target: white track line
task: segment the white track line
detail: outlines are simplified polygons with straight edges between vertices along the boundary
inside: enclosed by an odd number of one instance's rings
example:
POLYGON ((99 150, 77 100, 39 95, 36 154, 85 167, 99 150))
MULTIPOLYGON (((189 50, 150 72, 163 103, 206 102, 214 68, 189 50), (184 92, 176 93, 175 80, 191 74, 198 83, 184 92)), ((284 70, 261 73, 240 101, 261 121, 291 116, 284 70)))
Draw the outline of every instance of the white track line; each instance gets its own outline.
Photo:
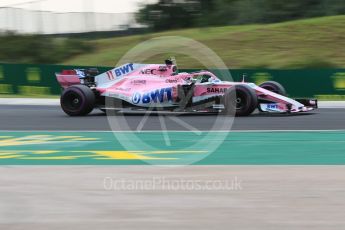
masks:
MULTIPOLYGON (((161 130, 152 130, 130 131, 129 130, 123 131, 114 131, 94 130, 96 131, 88 130, 37 130, 0 130, 0 132, 50 132, 54 132, 59 133, 68 132, 73 133, 71 132, 96 133, 158 133, 163 131, 161 130)), ((254 132, 252 133, 271 132, 345 132, 345 130, 343 129, 336 129, 332 130, 228 130, 230 131, 224 130, 202 131, 202 130, 199 132, 203 132, 207 133, 209 132, 220 133, 247 133, 254 132)), ((189 133, 192 131, 174 130, 166 130, 167 132, 178 133, 189 133)))
POLYGON ((319 101, 318 104, 319 108, 345 108, 345 101, 319 101))
POLYGON ((35 98, 0 98, 0 105, 38 105, 51 106, 60 105, 59 99, 53 99, 35 98))

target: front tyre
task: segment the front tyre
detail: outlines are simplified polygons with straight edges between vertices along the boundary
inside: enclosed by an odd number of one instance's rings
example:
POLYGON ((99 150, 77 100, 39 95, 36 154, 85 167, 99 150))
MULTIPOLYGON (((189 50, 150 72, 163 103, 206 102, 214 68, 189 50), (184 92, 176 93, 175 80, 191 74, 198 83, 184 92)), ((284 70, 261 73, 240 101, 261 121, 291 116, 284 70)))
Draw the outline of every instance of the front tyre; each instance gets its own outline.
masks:
POLYGON ((279 83, 274 81, 266 81, 259 85, 259 87, 263 88, 272 92, 279 94, 283 96, 287 96, 285 88, 279 83))
POLYGON ((73 85, 64 90, 64 91, 61 96, 60 101, 61 107, 65 113, 71 116, 82 116, 86 115, 92 111, 94 107, 95 103, 95 96, 93 91, 88 87, 84 85, 73 85))
POLYGON ((251 114, 257 107, 258 103, 257 95, 253 89, 246 85, 235 85, 230 88, 224 96, 224 100, 225 110, 226 114, 230 115, 243 116, 247 116, 251 114))

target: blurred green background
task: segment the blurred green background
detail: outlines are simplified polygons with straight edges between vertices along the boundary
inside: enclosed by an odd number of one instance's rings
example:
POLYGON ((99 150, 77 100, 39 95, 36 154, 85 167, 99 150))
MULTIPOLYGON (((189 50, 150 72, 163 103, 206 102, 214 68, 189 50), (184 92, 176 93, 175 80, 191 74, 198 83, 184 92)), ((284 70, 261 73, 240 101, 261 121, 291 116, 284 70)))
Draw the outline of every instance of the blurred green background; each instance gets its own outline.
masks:
MULTIPOLYGON (((77 65, 114 66, 123 54, 137 44, 152 37, 172 35, 189 37, 201 42, 213 49, 224 61, 229 68, 340 68, 345 66, 345 15, 345 0, 306 0, 302 1, 294 0, 285 1, 279 0, 186 0, 182 1, 166 0, 162 0, 141 6, 135 16, 137 22, 142 26, 134 32, 129 25, 126 31, 131 32, 114 33, 114 31, 100 32, 52 34, 25 34, 12 31, 2 31, 0 38, 0 62, 13 63, 60 64, 77 65), (135 34, 130 36, 122 36, 125 34, 135 34)), ((176 56, 180 68, 201 68, 200 64, 191 58, 174 54, 166 54, 176 56)), ((161 62, 163 57, 156 57, 147 61, 156 62, 161 62)))
MULTIPOLYGON (((292 0, 288 1, 278 0, 159 0, 147 2, 143 1, 134 14, 128 14, 128 25, 110 25, 113 30, 107 30, 97 27, 111 18, 117 20, 118 14, 108 14, 106 19, 102 13, 79 12, 77 20, 75 13, 68 13, 60 15, 67 20, 66 28, 58 33, 44 23, 46 19, 57 16, 52 12, 32 11, 35 20, 30 33, 21 23, 5 25, 7 29, 2 28, 0 23, 0 95, 36 96, 57 95, 61 92, 53 74, 64 69, 82 67, 101 67, 102 72, 114 66, 126 52, 139 43, 158 36, 181 36, 191 38, 204 44, 216 52, 230 69, 234 80, 240 80, 243 73, 247 73, 250 81, 257 83, 267 80, 275 80, 284 84, 291 96, 306 97, 316 97, 320 99, 345 100, 345 0, 292 0), (73 32, 69 25, 73 21, 82 28, 73 32)), ((171 52, 149 58, 146 63, 160 63, 167 57, 174 56, 180 70, 205 68, 192 57, 171 52)), ((24 15, 30 11, 9 6, 0 7, 0 15, 10 23, 8 16, 18 17, 18 22, 25 21, 24 15)), ((36 0, 32 2, 40 2, 46 0, 36 0)))

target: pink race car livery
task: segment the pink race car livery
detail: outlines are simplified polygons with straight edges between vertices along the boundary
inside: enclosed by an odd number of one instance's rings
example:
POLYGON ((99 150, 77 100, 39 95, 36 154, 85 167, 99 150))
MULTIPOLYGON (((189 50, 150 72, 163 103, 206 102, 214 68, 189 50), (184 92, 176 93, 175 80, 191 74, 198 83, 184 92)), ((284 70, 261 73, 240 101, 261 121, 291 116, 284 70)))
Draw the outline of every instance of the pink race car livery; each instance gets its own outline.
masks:
POLYGON ((128 63, 100 74, 96 68, 84 69, 64 70, 60 73, 56 73, 57 79, 63 89, 60 101, 63 111, 72 116, 79 116, 89 114, 95 107, 105 111, 109 110, 119 111, 125 108, 132 110, 137 109, 148 109, 152 111, 159 110, 181 112, 214 112, 240 116, 248 116, 257 108, 260 112, 279 113, 294 113, 311 111, 317 107, 317 99, 294 99, 288 98, 282 85, 273 81, 264 82, 258 86, 253 83, 222 81, 210 71, 201 71, 190 73, 178 73, 176 66, 170 60, 166 60, 165 64, 146 64, 128 63))

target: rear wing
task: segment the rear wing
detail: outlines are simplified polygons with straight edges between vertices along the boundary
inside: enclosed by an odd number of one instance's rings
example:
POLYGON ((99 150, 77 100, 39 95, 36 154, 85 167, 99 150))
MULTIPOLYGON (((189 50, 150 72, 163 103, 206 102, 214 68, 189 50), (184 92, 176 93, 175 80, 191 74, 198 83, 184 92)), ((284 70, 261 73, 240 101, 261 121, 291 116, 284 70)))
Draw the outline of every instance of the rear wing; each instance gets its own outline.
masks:
POLYGON ((64 88, 64 89, 72 85, 80 84, 81 82, 80 77, 77 72, 77 70, 64 70, 60 73, 55 73, 56 78, 62 88, 64 88))

